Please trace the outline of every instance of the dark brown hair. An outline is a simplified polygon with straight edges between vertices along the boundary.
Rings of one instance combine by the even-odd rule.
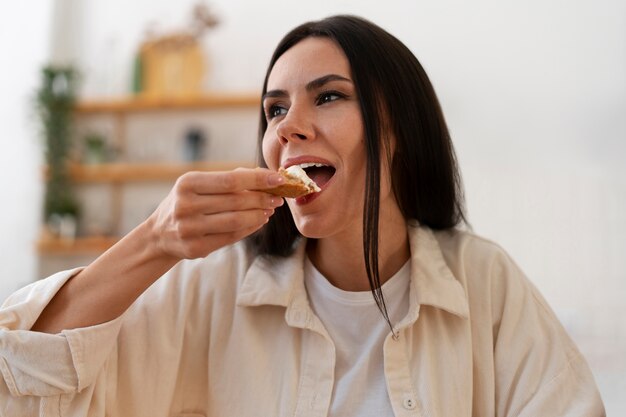
[[[395,139],[390,165],[392,189],[405,219],[415,219],[422,225],[435,229],[450,229],[465,221],[462,186],[452,143],[435,91],[419,61],[403,43],[380,27],[359,17],[340,15],[300,25],[287,34],[279,43],[271,59],[265,78],[262,95],[266,93],[269,74],[280,56],[300,41],[309,37],[325,37],[334,41],[344,52],[349,62],[364,124],[367,167],[365,186],[363,229],[364,240],[363,246],[366,269],[372,293],[384,317],[390,325],[380,285],[378,262],[378,245],[381,157],[381,152],[387,153],[390,137]],[[288,256],[292,251],[299,234],[287,205],[278,208],[265,227],[249,238],[249,242],[260,255]],[[267,127],[265,116],[261,108],[259,135],[259,165],[267,166],[262,156],[261,143]]]

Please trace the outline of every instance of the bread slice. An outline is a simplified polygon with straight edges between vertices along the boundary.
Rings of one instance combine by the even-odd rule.
[[[298,166],[293,166],[286,169],[281,167],[278,172],[280,174],[285,178],[285,183],[273,188],[265,190],[264,191],[271,194],[283,197],[291,198],[295,198],[321,191],[315,182],[308,177],[303,169]]]

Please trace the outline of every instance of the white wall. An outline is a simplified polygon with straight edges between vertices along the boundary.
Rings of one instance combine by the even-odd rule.
[[[41,147],[36,128],[36,117],[32,105],[39,80],[39,68],[47,61],[50,41],[51,3],[39,1],[36,8],[27,1],[0,5],[0,49],[2,56],[2,63],[0,67],[0,291],[0,299],[4,300],[12,291],[32,281],[36,269],[34,245],[41,211],[42,191],[40,176]]]
[[[217,0],[212,3],[224,22],[207,37],[206,45],[213,67],[206,88],[225,90],[258,90],[268,58],[276,42],[287,30],[303,21],[342,12],[364,15],[392,32],[413,50],[427,70],[437,90],[454,139],[465,180],[470,219],[476,232],[503,244],[542,291],[590,361],[606,401],[609,415],[626,415],[626,403],[619,397],[626,389],[626,329],[618,318],[626,314],[626,143],[626,3],[620,0],[552,1],[529,0],[525,2],[477,1],[384,2],[369,0],[349,0],[288,3],[276,0]],[[86,96],[118,95],[127,89],[134,50],[149,22],[157,22],[161,30],[183,26],[193,1],[125,1],[65,0],[72,5],[65,27],[74,27],[75,35],[56,53],[62,57],[74,57],[87,73],[83,91]],[[2,155],[1,176],[3,195],[0,248],[3,294],[33,276],[32,242],[40,199],[36,178],[37,161],[31,131],[24,127],[25,108],[18,105],[33,84],[42,37],[23,33],[17,19],[4,17],[0,27],[11,32],[9,38],[26,36],[39,46],[13,61],[11,95],[0,98],[3,119],[7,116],[13,131],[2,139],[6,149],[19,149],[19,156]]]

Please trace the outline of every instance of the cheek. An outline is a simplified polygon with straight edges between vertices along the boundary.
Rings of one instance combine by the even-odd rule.
[[[262,154],[265,161],[269,168],[274,170],[278,170],[278,149],[276,141],[269,139],[267,133],[263,139],[262,144]]]
[[[365,133],[362,121],[359,114],[355,114],[348,118],[344,118],[336,127],[336,131],[340,132],[339,137],[343,138],[341,142],[338,146],[341,146],[346,154],[353,155],[357,157],[357,158],[364,157],[366,153],[365,144]]]

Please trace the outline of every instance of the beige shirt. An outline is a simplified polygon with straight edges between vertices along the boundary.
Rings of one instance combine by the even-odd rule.
[[[303,280],[304,240],[292,257],[278,259],[252,258],[241,243],[219,250],[203,260],[181,262],[151,287],[118,319],[101,325],[49,335],[28,331],[52,296],[75,271],[62,272],[16,292],[4,304],[0,312],[0,417],[58,416],[231,416],[327,416],[334,382],[335,347],[309,305]],[[391,405],[396,416],[463,417],[513,416],[526,417],[563,416],[605,416],[604,408],[588,366],[542,297],[500,247],[466,232],[436,232],[413,225],[409,229],[411,249],[411,276],[408,312],[398,325],[399,340],[388,336],[384,343],[384,372]]]

